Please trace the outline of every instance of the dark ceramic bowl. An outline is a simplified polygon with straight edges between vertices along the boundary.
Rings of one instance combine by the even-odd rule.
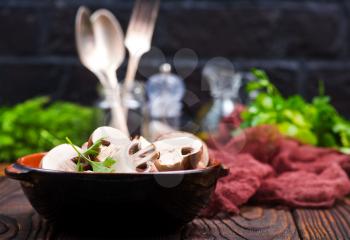
[[[79,223],[86,226],[96,226],[100,224],[104,227],[106,222],[111,223],[108,219],[112,218],[112,225],[119,229],[124,228],[139,229],[153,227],[168,229],[177,228],[193,219],[207,203],[211,194],[214,190],[218,179],[228,173],[219,163],[212,162],[206,169],[156,173],[135,173],[131,174],[123,173],[77,173],[48,170],[39,168],[40,162],[45,153],[38,153],[23,157],[5,169],[6,176],[21,181],[22,189],[37,212],[49,221],[56,223],[75,226]]]

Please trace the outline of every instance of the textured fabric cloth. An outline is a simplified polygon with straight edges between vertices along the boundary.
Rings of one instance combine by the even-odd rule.
[[[293,140],[284,138],[274,126],[260,126],[245,130],[233,138],[224,140],[216,138],[209,141],[211,157],[223,163],[230,170],[228,176],[220,179],[208,207],[201,213],[206,216],[213,216],[220,212],[238,213],[239,206],[249,201],[255,201],[261,203],[276,203],[294,207],[330,207],[335,201],[350,193],[350,183],[347,173],[350,173],[350,157],[332,149],[322,148],[301,144]]]

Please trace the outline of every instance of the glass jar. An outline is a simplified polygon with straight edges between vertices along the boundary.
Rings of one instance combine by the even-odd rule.
[[[232,63],[227,60],[223,59],[214,59],[206,65],[203,71],[203,77],[207,80],[209,84],[212,101],[212,105],[206,115],[203,119],[201,123],[202,129],[207,132],[213,132],[217,131],[219,124],[220,120],[224,117],[229,116],[235,109],[237,105],[241,103],[239,92],[242,82],[242,78],[241,74],[235,71],[233,67]]]

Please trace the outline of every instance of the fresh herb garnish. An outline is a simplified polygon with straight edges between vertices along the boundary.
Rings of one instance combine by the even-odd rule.
[[[108,167],[106,168],[113,166],[116,162],[113,158],[109,157],[107,157],[104,161],[103,163],[105,167]]]
[[[90,147],[85,151],[82,153],[80,152],[68,137],[66,137],[66,140],[78,154],[77,171],[83,171],[82,162],[85,162],[89,164],[94,172],[110,173],[113,172],[112,166],[116,163],[116,160],[112,159],[111,157],[107,157],[103,162],[98,162],[91,160],[92,157],[96,157],[98,154],[99,147],[100,147],[102,143],[102,139],[101,139],[97,141]]]
[[[100,139],[98,140],[83,153],[84,155],[88,155],[97,156],[99,152],[99,149],[102,144],[102,139]]]
[[[298,95],[287,97],[283,97],[276,87],[270,81],[266,73],[262,70],[254,69],[252,71],[257,80],[247,84],[247,92],[258,91],[256,98],[251,102],[245,111],[241,115],[243,119],[242,127],[250,127],[265,124],[269,124],[276,125],[282,134],[296,139],[303,143],[326,147],[331,147],[336,148],[345,153],[350,151],[350,122],[340,115],[330,103],[330,98],[324,95],[325,89],[323,83],[319,83],[319,96],[313,98],[311,103],[306,102],[302,97]]]

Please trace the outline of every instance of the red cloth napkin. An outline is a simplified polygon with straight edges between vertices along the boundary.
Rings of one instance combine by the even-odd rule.
[[[217,138],[208,142],[211,157],[220,161],[230,169],[228,176],[218,181],[216,190],[207,208],[201,214],[210,218],[220,212],[238,213],[240,206],[249,200],[261,203],[276,203],[294,207],[329,207],[338,199],[350,193],[350,181],[346,173],[350,173],[350,156],[342,154],[333,149],[321,148],[301,144],[291,139],[287,139],[280,135],[277,128],[272,126],[260,126],[245,130],[236,137],[223,140]]]

